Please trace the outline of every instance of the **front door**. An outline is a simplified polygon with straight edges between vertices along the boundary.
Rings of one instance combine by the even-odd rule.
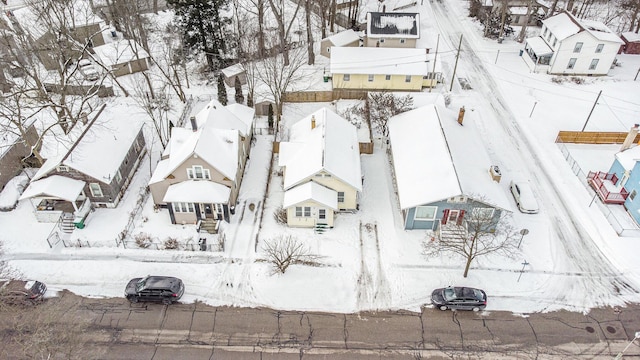
[[[452,224],[456,224],[459,214],[459,210],[450,210],[449,213],[448,217],[447,222]]]
[[[205,204],[201,203],[200,206],[201,212],[201,216],[203,219],[207,218],[211,218],[213,213],[212,206],[212,204]]]

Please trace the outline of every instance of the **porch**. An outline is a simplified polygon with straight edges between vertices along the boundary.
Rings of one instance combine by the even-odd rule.
[[[553,55],[553,51],[540,36],[526,39],[525,48],[520,52],[523,59],[532,72],[539,73],[547,73],[550,67],[550,62]]]
[[[593,188],[600,199],[607,204],[624,204],[629,194],[623,186],[618,186],[619,180],[616,175],[604,172],[592,172],[590,171],[587,176],[587,181],[592,188]]]

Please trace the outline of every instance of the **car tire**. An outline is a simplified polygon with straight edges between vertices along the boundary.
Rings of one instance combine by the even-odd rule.
[[[442,305],[438,308],[443,311],[444,311],[448,309],[447,306],[443,305]]]
[[[132,303],[136,303],[138,302],[138,298],[134,296],[133,297],[129,297],[128,300]]]
[[[163,299],[162,303],[165,305],[171,305],[172,303],[173,302],[169,299]]]
[[[479,307],[475,307],[471,310],[474,312],[476,312],[480,311],[480,308]]]

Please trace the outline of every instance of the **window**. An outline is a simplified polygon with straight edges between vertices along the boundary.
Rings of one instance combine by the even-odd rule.
[[[326,209],[318,209],[319,213],[318,214],[318,218],[321,220],[325,220],[326,218]]]
[[[89,183],[90,191],[93,197],[102,197],[104,196],[99,183]]]
[[[188,203],[181,202],[177,203],[172,203],[174,211],[174,212],[179,213],[195,212],[195,208],[193,204],[194,203]]]
[[[629,198],[632,202],[637,194],[637,191],[635,189],[633,190],[632,190],[629,196]]]
[[[58,171],[63,172],[67,172],[69,171],[69,167],[65,165],[59,165],[57,169]]]
[[[436,215],[437,207],[433,206],[417,206],[415,212],[414,219],[421,220],[434,220]]]
[[[383,39],[382,37],[379,42],[382,43],[386,42],[385,41],[384,37]]]
[[[580,53],[581,51],[581,47],[582,49],[583,43],[581,42],[577,42],[575,45],[573,52],[576,53]]]
[[[385,80],[387,81],[391,80],[391,75],[385,75]]]
[[[339,203],[343,203],[345,198],[345,193],[343,192],[338,192],[338,200],[337,200]]]
[[[548,28],[544,27],[543,32],[543,37],[547,35]]]
[[[591,64],[590,62],[589,70],[595,70],[598,64],[599,60],[600,59],[592,59]]]
[[[571,58],[567,66],[567,69],[573,69],[575,66],[576,60],[577,62],[577,58]]]
[[[302,207],[296,207],[295,210],[295,216],[298,217],[302,217]]]
[[[472,211],[472,219],[477,220],[484,220],[493,218],[494,213],[494,209],[492,208],[474,208]]]
[[[368,76],[368,80],[369,82],[373,82],[374,80],[374,76],[373,74],[369,74]]]
[[[344,74],[343,76],[343,80],[346,81],[350,81],[350,74]]]
[[[310,217],[311,215],[311,208],[309,207],[304,207],[304,217]]]
[[[327,47],[327,53],[331,52],[330,51],[330,47]]]
[[[298,217],[310,217],[311,215],[311,208],[309,207],[301,207],[297,206],[296,208],[295,206],[295,216]]]
[[[187,174],[189,179],[205,179],[209,180],[210,178],[210,173],[209,169],[205,169],[201,166],[195,165],[192,167],[187,169]]]
[[[554,49],[557,43],[557,39],[555,38],[554,38],[552,47],[554,47]]]
[[[120,183],[121,182],[122,178],[121,174],[119,170],[117,170],[115,177],[116,183]]]
[[[411,75],[406,75],[405,78],[405,82],[407,83],[411,82]]]
[[[603,49],[604,45],[605,44],[598,44],[595,51],[597,53],[601,53]]]
[[[405,44],[406,40],[404,39],[400,39],[400,44]]]

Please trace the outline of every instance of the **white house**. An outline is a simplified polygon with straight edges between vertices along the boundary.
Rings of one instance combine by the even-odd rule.
[[[614,63],[616,55],[624,42],[604,24],[596,21],[578,19],[567,12],[563,12],[542,21],[541,35],[526,40],[523,58],[532,71],[558,75],[606,75]]]

